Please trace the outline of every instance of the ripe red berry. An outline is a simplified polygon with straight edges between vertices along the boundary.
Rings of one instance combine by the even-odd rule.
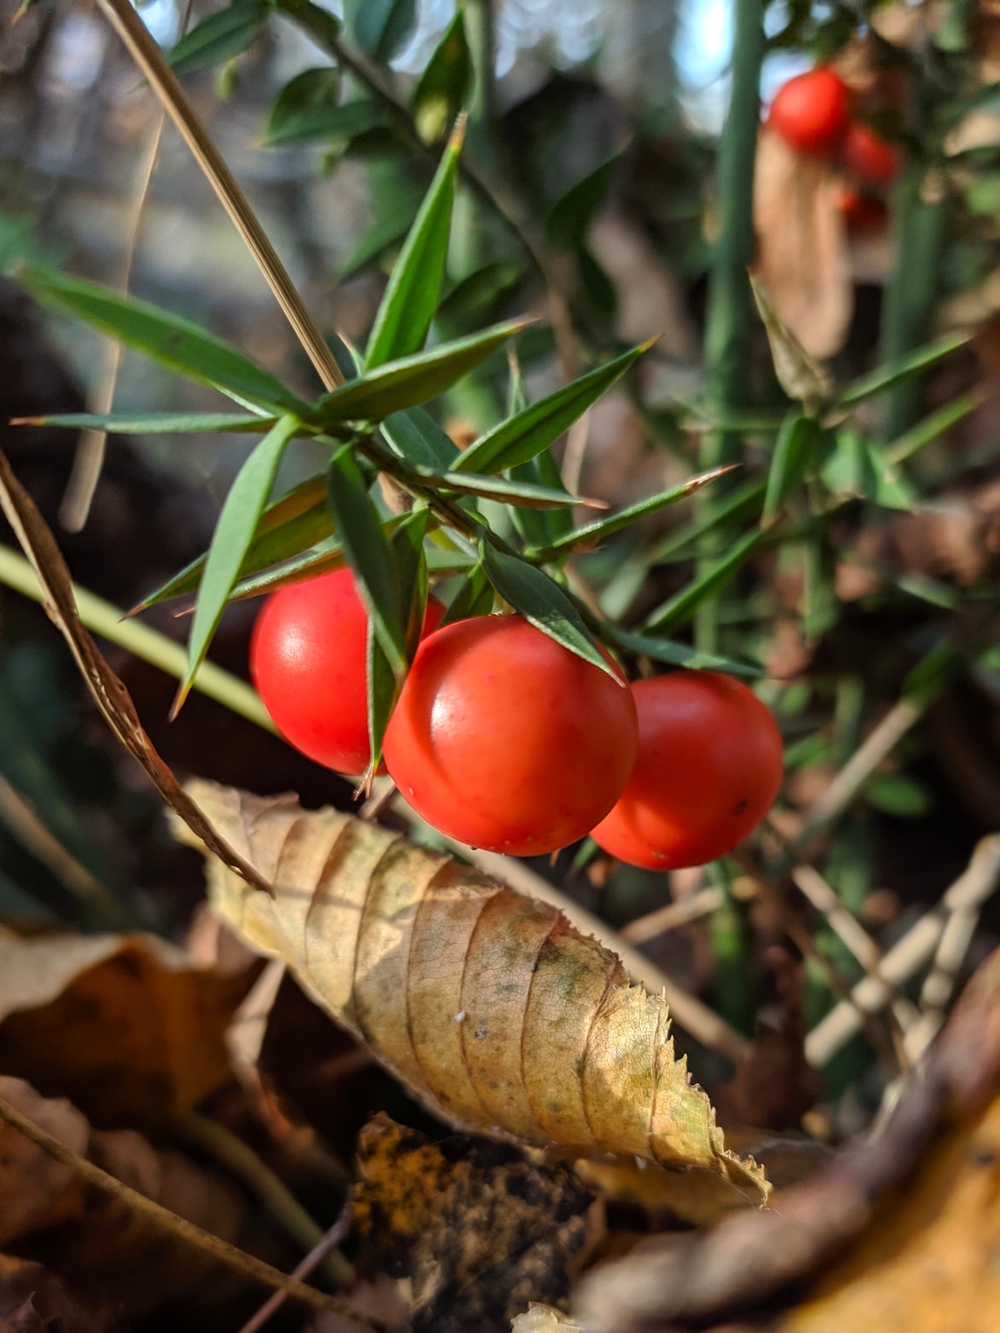
[[[639,721],[639,748],[635,767],[620,801],[591,834],[597,843],[614,857],[645,868],[665,870],[707,863],[733,848],[746,837],[773,804],[781,784],[783,760],[781,738],[771,713],[744,684],[725,674],[691,670],[639,681],[632,687]]]
[[[422,642],[385,735],[385,763],[401,792],[419,814],[439,830],[472,846],[515,855],[547,854],[581,837],[609,811],[624,789],[635,758],[637,737],[635,706],[629,689],[560,645],[519,616],[489,616],[449,625]]]
[[[845,167],[854,175],[863,181],[885,187],[893,182],[900,169],[900,155],[897,149],[876,133],[872,128],[858,121],[852,121],[848,127],[843,141],[842,158]]]
[[[887,223],[888,217],[886,206],[882,200],[861,191],[847,188],[841,194],[838,200],[838,207],[843,215],[848,231],[856,235],[865,234],[883,230]]]
[[[315,761],[344,774],[363,774],[370,760],[366,688],[367,614],[351,571],[345,568],[282,588],[269,597],[255,623],[250,650],[250,672],[265,705],[280,733],[296,748]],[[424,633],[437,628],[445,609],[435,599],[428,600]]]
[[[850,110],[850,89],[830,67],[821,66],[790,79],[779,89],[771,103],[767,125],[799,151],[807,153],[823,153],[835,150],[848,125]]]

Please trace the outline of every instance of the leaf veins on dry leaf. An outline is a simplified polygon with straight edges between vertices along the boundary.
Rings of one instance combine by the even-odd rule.
[[[441,1119],[457,1127],[543,1145],[555,1143],[577,1154],[608,1152],[644,1156],[671,1167],[703,1166],[731,1180],[759,1202],[769,1189],[759,1166],[728,1151],[706,1094],[689,1080],[684,1058],[675,1060],[666,1003],[629,983],[618,957],[573,929],[553,907],[526,898],[495,880],[331,808],[305,813],[293,797],[263,799],[198,780],[187,789],[213,827],[276,888],[273,899],[256,891],[214,857],[209,857],[209,891],[214,908],[231,930],[254,950],[285,959],[304,989],[335,1019],[365,1039],[379,1059]]]

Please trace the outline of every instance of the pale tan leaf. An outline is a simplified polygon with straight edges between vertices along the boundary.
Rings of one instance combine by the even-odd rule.
[[[457,1127],[576,1150],[638,1154],[671,1166],[708,1168],[730,1179],[759,1201],[769,1189],[759,1166],[728,1151],[706,1094],[689,1080],[684,1058],[675,1060],[666,1003],[628,982],[618,958],[574,929],[554,907],[522,896],[494,879],[407,842],[399,835],[329,809],[305,813],[293,798],[264,799],[198,780],[187,789],[225,838],[275,885],[274,899],[257,893],[213,856],[208,863],[210,897],[222,920],[252,948],[285,960],[305,990],[338,1021],[368,1042],[375,1054],[437,1114]]]
[[[516,1316],[511,1325],[511,1333],[582,1333],[582,1326],[563,1312],[551,1306],[536,1303],[532,1303],[526,1311]]]
[[[767,291],[777,315],[811,357],[825,359],[837,353],[846,338],[853,309],[853,294],[846,231],[837,201],[840,188],[833,167],[822,158],[798,153],[776,134],[763,128],[758,138],[754,188],[754,222],[757,238],[757,273]]]

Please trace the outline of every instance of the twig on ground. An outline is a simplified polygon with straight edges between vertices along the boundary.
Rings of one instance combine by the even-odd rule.
[[[680,926],[709,914],[725,904],[725,894],[719,886],[712,886],[670,903],[630,922],[619,931],[620,938],[633,945],[643,944],[659,937]]]
[[[912,1059],[918,1060],[945,1022],[947,1004],[951,997],[977,927],[980,915],[980,904],[961,904],[953,908],[944,925],[935,955],[932,968],[925,980],[920,995],[921,1014],[906,1036],[907,1049]]]
[[[828,924],[866,971],[870,972],[876,969],[883,955],[878,945],[842,902],[834,890],[814,867],[800,864],[792,872],[793,881],[810,903],[825,917]]]
[[[811,1065],[821,1069],[860,1030],[866,1017],[883,1009],[891,1000],[897,988],[912,977],[934,954],[944,932],[949,915],[959,911],[967,913],[976,911],[995,890],[1000,879],[1000,834],[994,834],[980,840],[965,871],[946,892],[939,905],[923,915],[882,959],[875,973],[864,978],[853,987],[849,998],[836,1005],[806,1037],[806,1057]]]
[[[344,378],[329,347],[305,306],[259,221],[214,143],[195,113],[179,81],[164,59],[159,47],[128,0],[98,0],[99,5],[149,82],[159,100],[186,142],[250,251],[324,386],[329,390],[343,383]]]
[[[627,972],[653,994],[662,994],[676,1023],[705,1046],[724,1055],[738,1065],[751,1057],[752,1044],[713,1010],[670,978],[648,958],[630,945],[603,921],[582,907],[517,859],[478,849],[438,834],[448,846],[480,870],[501,880],[516,890],[554,906],[581,932],[592,936],[620,958]],[[392,807],[412,824],[429,828],[398,794]]]
[[[367,1327],[352,1312],[342,1298],[327,1295],[287,1275],[172,1212],[153,1200],[133,1189],[74,1151],[23,1115],[4,1098],[0,1098],[0,1118],[35,1144],[50,1156],[105,1193],[110,1195],[166,1233],[184,1242],[263,1285],[291,1295],[318,1311],[333,1310],[351,1319],[361,1328]]]
[[[177,1125],[188,1142],[205,1150],[236,1175],[257,1198],[274,1221],[290,1238],[310,1252],[324,1241],[324,1232],[283,1182],[247,1144],[219,1123],[195,1112],[188,1112]],[[353,1268],[337,1249],[329,1249],[323,1257],[323,1271],[333,1284],[340,1287],[349,1286],[354,1278]]]
[[[348,1201],[337,1220],[322,1238],[293,1271],[290,1278],[303,1281],[349,1234],[353,1219],[351,1202]],[[284,1303],[291,1291],[287,1287],[274,1292],[263,1305],[242,1328],[238,1333],[257,1333]]]

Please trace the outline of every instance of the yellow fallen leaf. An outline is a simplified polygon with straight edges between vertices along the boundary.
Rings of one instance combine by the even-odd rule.
[[[256,891],[213,856],[208,856],[210,896],[215,909],[232,931],[258,952],[284,959],[305,989],[334,1018],[367,1041],[378,1058],[440,1117],[459,1128],[560,1146],[580,1155],[604,1152],[634,1154],[676,1167],[710,1168],[763,1201],[769,1189],[762,1169],[728,1150],[706,1094],[689,1080],[685,1059],[675,1059],[666,1003],[629,983],[618,957],[572,928],[555,908],[520,895],[496,880],[407,842],[402,836],[328,808],[305,813],[293,797],[262,798],[197,780],[187,791],[216,828],[275,888],[274,899]]]

